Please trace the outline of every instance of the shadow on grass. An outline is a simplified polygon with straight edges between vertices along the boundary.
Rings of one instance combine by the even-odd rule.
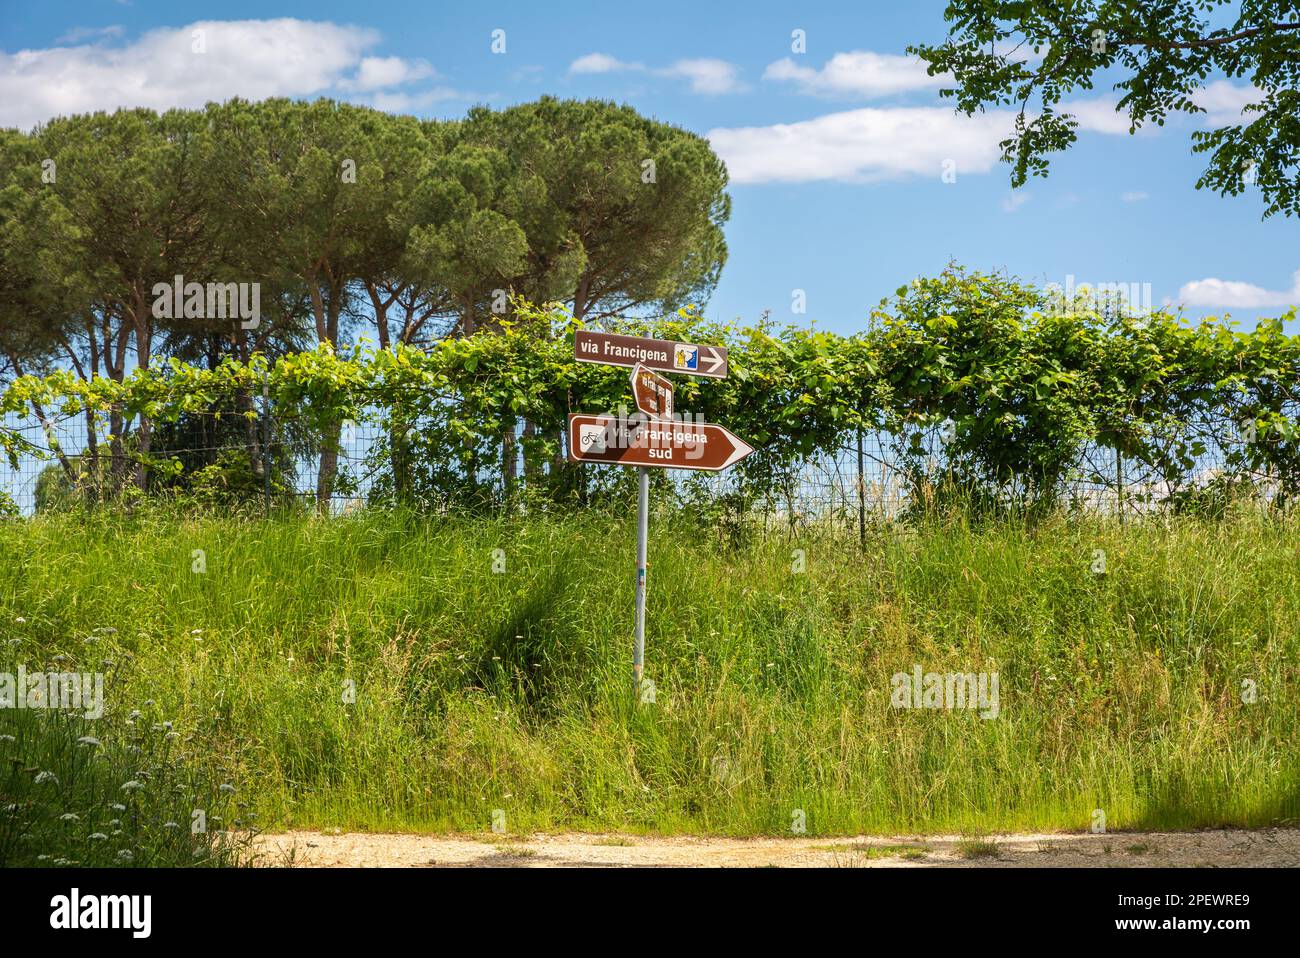
[[[479,687],[491,693],[514,697],[533,710],[544,713],[561,691],[568,696],[592,678],[596,671],[590,648],[578,644],[571,622],[571,592],[578,585],[557,563],[546,577],[513,603],[507,615],[486,633],[486,640],[479,655],[465,673],[464,687]]]

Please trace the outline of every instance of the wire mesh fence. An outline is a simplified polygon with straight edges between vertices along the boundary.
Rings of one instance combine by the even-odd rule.
[[[201,485],[251,500],[263,498],[268,506],[292,498],[308,505],[318,500],[319,452],[311,451],[312,437],[286,434],[293,417],[279,419],[263,412],[251,423],[245,442],[231,437],[176,445],[173,435],[154,435],[146,453],[139,451],[138,435],[118,451],[102,427],[94,429],[95,443],[85,417],[40,418],[7,416],[1,425],[23,439],[16,464],[0,463],[0,489],[24,516],[59,507],[75,497],[104,502],[119,497],[124,487],[134,486],[147,494],[160,495]],[[325,498],[334,513],[356,508],[367,502],[381,463],[376,462],[378,427],[369,423],[344,423],[337,440],[338,475]],[[232,418],[229,414],[209,413],[191,417],[214,424]],[[246,463],[247,469],[231,467]]]
[[[121,498],[123,488],[149,496],[178,492],[215,501],[236,497],[270,510],[291,502],[335,515],[393,503],[393,432],[381,409],[338,425],[337,438],[328,441],[264,401],[247,415],[213,412],[189,416],[184,427],[155,427],[146,454],[141,454],[138,428],[132,443],[114,443],[104,423],[83,416],[43,419],[34,416],[7,416],[2,426],[23,440],[17,463],[0,465],[0,489],[24,516],[59,507],[78,497],[104,502]],[[961,476],[961,463],[948,456],[943,428],[933,428],[904,435],[872,430],[845,431],[833,447],[782,466],[757,494],[750,490],[744,468],[716,474],[672,472],[668,480],[684,500],[741,501],[744,509],[770,523],[819,521],[851,531],[873,521],[890,520],[933,497]],[[1268,502],[1279,496],[1277,477],[1245,465],[1248,439],[1214,421],[1196,427],[1198,455],[1171,470],[1149,462],[1126,460],[1114,449],[1094,443],[1075,450],[1072,466],[1053,480],[1052,501],[1067,508],[1117,515],[1142,515],[1177,508],[1189,498],[1247,486],[1253,499]],[[474,484],[504,510],[508,472],[516,486],[530,481],[522,456],[522,423],[513,443],[516,461],[511,469],[499,458],[479,467]],[[1009,503],[1033,493],[1032,481],[1013,477],[991,492]],[[438,463],[439,450],[426,447],[419,452],[422,466],[437,465],[465,479],[465,465],[452,461]],[[334,462],[328,481],[322,481],[322,450]],[[416,506],[435,507],[428,499],[416,500]]]

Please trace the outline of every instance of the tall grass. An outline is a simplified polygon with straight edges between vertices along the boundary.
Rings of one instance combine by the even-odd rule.
[[[874,528],[867,546],[818,531],[754,537],[741,548],[671,512],[653,517],[646,659],[655,701],[639,703],[630,676],[634,528],[628,515],[533,516],[515,521],[439,520],[364,513],[346,519],[198,520],[107,515],[0,523],[0,645],[9,661],[84,660],[83,635],[109,626],[104,653],[132,663],[105,690],[110,701],[152,700],[182,734],[195,735],[192,761],[240,781],[240,794],[267,825],[483,831],[500,808],[510,831],[559,828],[788,834],[802,812],[808,834],[1086,829],[1100,808],[1110,829],[1276,824],[1300,818],[1300,735],[1297,730],[1300,626],[1296,525],[1247,516],[1216,523],[1057,518],[1036,524],[943,522]],[[1000,674],[1000,715],[987,721],[973,711],[891,708],[891,675],[922,669]]]
[[[187,751],[195,736],[177,733],[170,722],[153,715],[155,703],[121,714],[117,709],[94,718],[63,709],[7,707],[0,709],[0,867],[203,867],[235,865],[252,860],[253,822],[241,819],[232,784],[209,779],[210,761],[192,762]],[[55,661],[48,669],[58,672],[65,666]],[[17,702],[7,691],[5,702]]]

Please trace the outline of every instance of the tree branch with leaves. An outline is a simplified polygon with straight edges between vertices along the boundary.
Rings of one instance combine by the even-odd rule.
[[[1012,164],[1012,185],[1021,187],[1030,175],[1046,176],[1050,154],[1068,149],[1077,139],[1078,119],[1068,111],[1069,97],[1108,82],[1120,95],[1116,108],[1131,119],[1130,133],[1151,123],[1162,127],[1174,113],[1207,116],[1205,88],[1216,81],[1242,81],[1231,92],[1243,102],[1239,118],[1191,134],[1193,152],[1208,154],[1208,164],[1195,186],[1233,196],[1257,187],[1264,205],[1264,215],[1300,216],[1300,10],[1294,0],[1086,0],[1071,3],[1014,0],[952,0],[944,13],[950,32],[943,44],[910,46],[908,51],[926,61],[930,75],[949,75],[955,84],[940,91],[968,115],[996,106],[1017,109],[1015,134],[1002,142],[1003,160]]]

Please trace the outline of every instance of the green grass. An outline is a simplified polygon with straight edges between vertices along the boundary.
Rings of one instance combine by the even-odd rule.
[[[187,754],[188,741],[149,715],[150,704],[145,709],[88,720],[83,714],[41,709],[0,709],[0,867],[209,867],[241,864],[252,860],[253,821],[241,817],[240,803],[230,783],[219,783],[204,775],[211,763],[191,763]]]
[[[538,854],[536,850],[522,846],[514,845],[503,845],[497,848],[497,854],[502,857],[515,858],[527,858],[534,857]]]
[[[965,838],[956,843],[955,850],[959,857],[969,860],[999,857],[1000,852],[996,841],[976,838]]]
[[[864,843],[853,843],[851,844],[830,844],[814,846],[816,849],[837,852],[851,852],[862,856],[868,859],[884,859],[898,857],[908,860],[924,859],[931,850],[928,846],[920,845],[872,845]]]
[[[104,695],[117,715],[147,700],[191,742],[191,761],[239,784],[239,796],[265,826],[484,832],[500,808],[512,834],[541,830],[787,834],[802,809],[808,835],[1084,830],[1100,808],[1110,830],[1272,824],[1300,819],[1298,524],[1294,523],[1078,520],[971,527],[963,522],[873,529],[865,554],[853,540],[814,531],[755,537],[739,548],[673,514],[653,518],[645,674],[656,683],[655,704],[636,705],[630,683],[634,527],[628,514],[441,521],[364,514],[342,520],[179,520],[156,516],[54,517],[0,524],[0,671],[66,656],[70,667],[113,661]],[[892,674],[923,670],[1000,673],[1000,717],[984,721],[973,712],[890,708]],[[1106,576],[1090,572],[1096,549],[1106,551]],[[793,549],[806,550],[807,573],[794,573]],[[1256,683],[1257,702],[1242,702],[1244,680]],[[493,573],[494,549],[505,550],[506,572]],[[192,572],[195,550],[205,551],[206,573]]]

